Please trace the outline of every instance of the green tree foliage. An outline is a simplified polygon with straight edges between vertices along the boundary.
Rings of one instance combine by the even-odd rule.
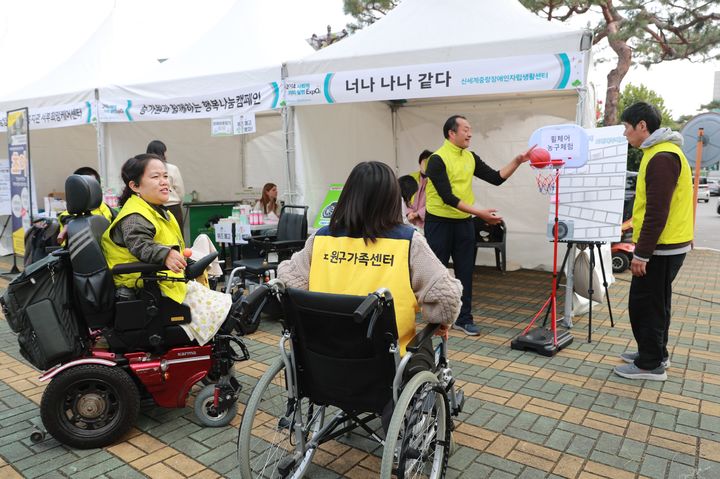
[[[549,21],[554,20],[565,21],[574,16],[586,16],[593,28],[593,45],[606,39],[617,57],[615,67],[608,75],[603,124],[608,125],[616,124],[621,83],[633,64],[648,66],[666,61],[685,59],[702,62],[720,58],[720,3],[716,0],[519,0],[525,7]]]
[[[386,14],[393,8],[399,4],[401,0],[382,0],[378,1],[364,0],[344,0],[344,10],[345,14],[353,16],[357,21],[347,25],[347,29],[352,33],[375,22]]]
[[[657,107],[661,114],[661,127],[669,127],[676,130],[678,129],[678,124],[672,118],[661,97],[654,91],[643,85],[637,86],[628,83],[620,95],[617,108],[618,114],[613,124],[619,123],[619,118],[622,111],[626,108],[637,102],[645,102],[653,105]],[[641,150],[629,146],[628,153],[627,169],[630,171],[638,171],[642,154]]]

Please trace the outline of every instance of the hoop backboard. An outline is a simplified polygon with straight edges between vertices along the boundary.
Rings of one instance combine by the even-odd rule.
[[[545,149],[549,152],[553,160],[560,160],[564,161],[564,168],[578,168],[583,166],[587,163],[589,150],[587,133],[582,127],[572,124],[564,125],[551,125],[537,129],[531,136],[528,145],[530,147],[536,145]]]

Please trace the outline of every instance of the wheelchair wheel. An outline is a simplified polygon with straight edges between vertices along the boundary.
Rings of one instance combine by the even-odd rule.
[[[104,447],[113,443],[126,433],[134,423],[138,415],[140,402],[138,389],[128,374],[120,368],[91,364],[73,367],[59,374],[49,384],[43,394],[40,406],[42,422],[49,433],[60,442],[75,448],[84,449]]]
[[[238,438],[238,458],[241,476],[245,479],[260,478],[300,478],[311,463],[316,449],[299,448],[297,432],[293,430],[296,423],[302,421],[303,427],[302,435],[306,443],[320,431],[324,422],[325,408],[311,405],[305,400],[296,400],[287,392],[285,364],[279,357],[261,378],[254,389],[244,412]]]
[[[447,397],[436,376],[426,370],[414,375],[404,387],[397,403],[387,432],[381,467],[381,478],[390,478],[393,474],[400,479],[412,477],[442,478],[446,471],[450,445],[450,419],[448,413]]]
[[[238,410],[238,405],[236,401],[228,410],[218,413],[213,405],[214,401],[215,385],[209,384],[199,391],[195,399],[194,412],[201,424],[208,427],[222,427],[228,425],[236,415]]]

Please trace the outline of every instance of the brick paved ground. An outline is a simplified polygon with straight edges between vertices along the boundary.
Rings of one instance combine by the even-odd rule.
[[[587,318],[576,316],[575,343],[552,359],[511,350],[508,344],[544,300],[549,290],[549,274],[529,270],[501,274],[485,268],[475,277],[475,320],[483,326],[481,336],[471,338],[452,332],[449,348],[454,371],[468,398],[455,435],[459,448],[450,461],[449,477],[483,478],[542,477],[585,478],[719,478],[720,474],[720,326],[712,322],[720,319],[720,252],[693,251],[675,283],[674,316],[671,328],[671,366],[667,383],[635,382],[614,376],[611,369],[620,362],[616,355],[633,346],[626,311],[630,274],[619,275],[610,292],[617,324],[611,330],[606,306],[595,308],[593,344],[585,342]],[[231,426],[220,430],[199,427],[190,408],[175,410],[145,406],[134,430],[120,444],[100,450],[80,451],[67,448],[50,438],[37,445],[28,440],[33,424],[39,424],[38,403],[43,390],[35,372],[19,356],[15,337],[0,319],[0,477],[7,479],[18,477],[158,477],[237,477],[236,437],[243,406]],[[316,456],[309,477],[374,477],[379,467],[378,449],[353,436],[347,441],[325,444]],[[279,326],[267,320],[258,332],[246,339],[253,359],[238,368],[238,376],[245,388],[240,402],[245,403],[253,385],[275,356]]]

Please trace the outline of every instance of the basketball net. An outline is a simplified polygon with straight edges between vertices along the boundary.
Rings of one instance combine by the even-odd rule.
[[[554,194],[558,177],[564,164],[561,160],[554,160],[551,162],[536,164],[530,164],[535,173],[536,182],[539,192],[544,195],[550,195]]]

